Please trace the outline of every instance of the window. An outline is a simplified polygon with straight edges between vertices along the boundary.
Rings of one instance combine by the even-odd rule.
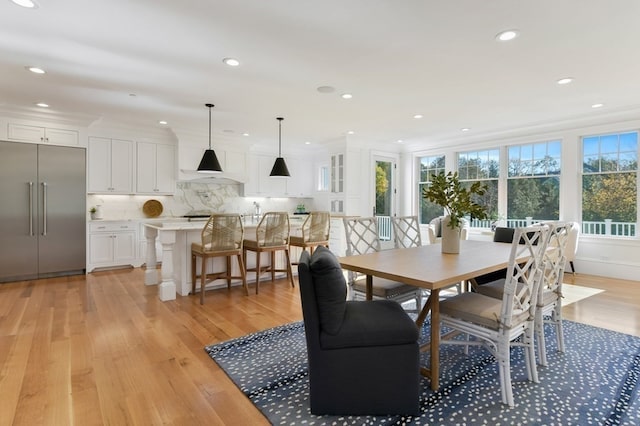
[[[637,210],[637,182],[638,132],[633,132],[582,137],[583,148],[582,205],[583,233],[588,234],[622,236],[636,236]]]
[[[534,222],[546,220],[559,220],[559,193],[561,162],[561,141],[551,141],[538,143],[508,147],[507,211],[507,225],[513,227],[528,225],[530,220]]]
[[[321,165],[318,170],[318,174],[317,191],[329,191],[330,179],[330,173],[329,166],[325,165]]]
[[[422,189],[429,184],[432,175],[436,175],[445,172],[445,155],[440,156],[428,156],[420,158],[420,165],[419,188],[418,195],[420,208],[419,213],[420,223],[427,224],[434,218],[443,215],[443,208],[440,206],[422,197]]]
[[[490,218],[498,216],[498,185],[500,158],[499,149],[494,149],[490,150],[462,152],[458,154],[458,172],[460,180],[464,183],[469,186],[478,180],[488,186],[485,195],[474,201],[477,203],[486,207],[487,214]],[[490,225],[490,220],[474,220],[471,222],[471,227],[477,227],[488,228]]]

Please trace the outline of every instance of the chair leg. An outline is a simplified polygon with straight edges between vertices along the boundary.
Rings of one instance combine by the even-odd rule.
[[[206,260],[207,260],[206,256],[202,256],[201,274],[201,278],[200,299],[200,304],[203,305],[204,303],[205,284],[206,278],[206,264],[207,264]]]
[[[288,278],[290,282],[292,287],[295,287],[293,279],[293,276],[291,267],[289,250],[285,249],[286,264],[287,270],[287,278]]]
[[[229,291],[231,288],[231,274],[232,276],[231,269],[231,258],[228,256],[226,256],[226,273],[228,289]]]
[[[259,292],[260,274],[260,262],[261,254],[258,250],[256,253],[256,296]]]
[[[573,261],[568,262],[570,263],[570,265],[572,273],[572,274],[576,275],[575,274],[574,264]]]
[[[546,354],[546,347],[544,331],[544,320],[542,310],[538,309],[535,315],[535,333],[537,342],[536,342],[538,350],[538,358],[539,364],[546,367],[548,364]]]
[[[564,353],[565,349],[563,327],[561,309],[561,304],[559,300],[555,305],[552,315],[552,320],[556,327],[557,343],[559,352]]]
[[[527,327],[523,336],[523,342],[525,345],[525,359],[526,363],[528,380],[538,384],[539,381],[537,371],[535,354],[534,333],[534,323],[532,322],[529,327]]]
[[[270,264],[271,278],[271,282],[274,282],[275,278],[276,266],[275,253],[276,252],[272,251],[270,253]]]
[[[197,277],[196,270],[196,256],[193,252],[191,255],[191,271],[192,289],[191,294],[195,296],[196,284],[196,275]]]
[[[496,355],[499,368],[499,372],[501,388],[502,402],[510,407],[514,407],[513,393],[512,389],[510,369],[510,346],[508,341],[498,344]]]
[[[237,258],[240,272],[242,279],[242,284],[245,291],[246,296],[250,295],[249,294],[248,287],[246,279],[246,275],[245,264],[244,264],[242,256],[238,253]]]

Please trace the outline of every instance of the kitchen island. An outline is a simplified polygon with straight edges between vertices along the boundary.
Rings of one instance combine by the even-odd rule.
[[[191,244],[200,241],[202,229],[207,222],[174,222],[146,223],[144,232],[147,243],[145,285],[155,285],[159,283],[159,298],[163,301],[174,300],[177,294],[185,296],[191,292]],[[303,220],[296,218],[290,218],[291,235],[300,235]],[[158,273],[155,248],[156,240],[158,238],[162,246],[162,266],[160,270],[161,278]],[[244,223],[244,238],[253,238],[256,232],[257,223]],[[208,259],[212,263],[209,270],[223,270],[226,264],[224,258]],[[226,286],[221,279],[220,283],[214,283],[207,285],[207,289]],[[247,268],[255,267],[255,258],[248,256],[247,261]],[[284,256],[275,256],[279,268],[284,265]],[[238,275],[238,265],[232,261],[233,274]],[[297,259],[300,253],[291,251],[291,259]],[[238,280],[231,285],[239,285],[241,281]],[[263,261],[267,262],[266,256]],[[250,282],[249,276],[246,281]]]

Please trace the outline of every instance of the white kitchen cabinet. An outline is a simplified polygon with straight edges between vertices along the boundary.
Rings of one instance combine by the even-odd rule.
[[[136,246],[137,242],[137,222],[104,222],[90,223],[89,228],[89,247],[87,271],[90,272],[94,269],[100,267],[133,266],[137,266]]]
[[[290,177],[271,177],[270,173],[276,158],[274,155],[259,154],[253,154],[249,156],[248,167],[249,173],[247,182],[245,185],[245,196],[274,197],[313,197],[313,177],[314,171],[312,159],[304,159],[296,157],[285,157],[285,161],[291,175]]]
[[[46,143],[56,145],[62,145],[75,146],[79,145],[79,134],[77,130],[59,129],[46,127],[9,123],[8,125],[7,140],[12,141],[39,143]]]
[[[287,197],[287,177],[271,177],[270,173],[276,157],[272,155],[254,154],[249,156],[249,172],[248,181],[245,187],[245,196],[272,197]]]
[[[133,193],[133,142],[128,140],[124,140],[94,137],[90,137],[88,151],[88,193],[130,194]]]
[[[313,196],[313,189],[314,169],[312,160],[299,158],[290,158],[287,164],[291,177],[286,180],[286,194],[290,197],[299,197],[301,198]]]
[[[344,176],[345,172],[344,167],[345,155],[341,153],[331,155],[331,180],[330,189],[332,193],[344,193]]]
[[[167,194],[172,195],[175,191],[175,146],[169,145],[141,142],[137,142],[136,192],[147,194]]]

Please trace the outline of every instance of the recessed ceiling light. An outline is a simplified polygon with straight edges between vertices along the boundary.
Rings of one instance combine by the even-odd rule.
[[[49,106],[48,104],[41,102],[35,104],[38,106],[44,108],[48,108]]]
[[[348,93],[345,93],[340,96],[344,99],[351,99],[353,97],[352,94]]]
[[[396,141],[398,142],[396,143],[402,144],[404,141],[400,139]]]
[[[346,132],[348,133],[347,134],[351,135],[355,134],[355,132],[351,130]]]
[[[243,133],[242,135],[246,137],[250,136],[250,134],[248,133]]]
[[[305,141],[305,145],[309,145],[312,143],[309,141]]]
[[[557,84],[562,85],[568,84],[572,82],[573,80],[573,78],[569,77],[564,77],[566,78],[562,78],[558,80],[557,79]]]
[[[419,119],[423,118],[423,115],[421,114],[416,114],[412,117],[415,119]]]
[[[160,119],[159,124],[163,125],[167,125],[168,123],[168,122],[164,120],[161,120]]]
[[[604,106],[604,104],[600,103],[596,103],[590,106],[595,109],[597,108],[600,108]]]
[[[333,93],[335,90],[335,88],[330,86],[321,86],[317,88],[317,91],[320,93]]]
[[[237,59],[233,58],[224,58],[222,62],[229,66],[235,67],[240,65],[240,63]]]
[[[514,29],[510,29],[512,30],[506,30],[499,33],[495,36],[496,40],[501,41],[509,41],[514,39],[518,37],[519,35],[519,31]]]
[[[31,0],[12,0],[10,1],[17,5],[26,8],[36,8],[37,6],[37,4]]]
[[[471,129],[469,128],[462,128],[461,131],[463,132],[467,132]]]
[[[42,69],[37,67],[31,66],[26,67],[26,69],[33,73],[40,74],[45,74],[45,71]]]

